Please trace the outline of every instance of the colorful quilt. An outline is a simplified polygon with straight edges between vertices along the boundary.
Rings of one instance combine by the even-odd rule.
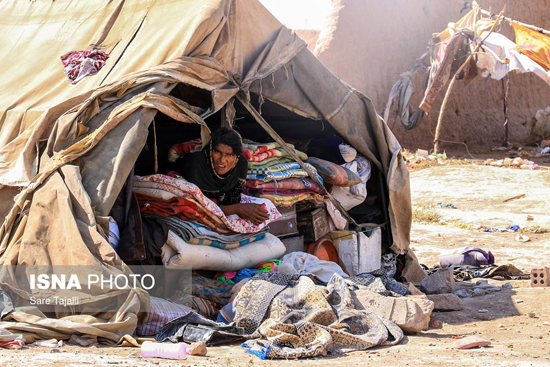
[[[261,230],[271,222],[281,217],[281,215],[271,201],[264,199],[241,195],[241,203],[250,203],[265,204],[269,214],[269,219],[259,225],[255,225],[251,222],[242,218],[237,215],[226,216],[218,205],[211,200],[207,198],[197,186],[191,183],[175,178],[160,174],[146,176],[135,176],[134,183],[134,190],[141,188],[148,188],[153,187],[174,195],[179,198],[192,200],[198,203],[209,214],[220,219],[223,224],[231,231],[239,233],[248,233],[257,232]],[[211,229],[216,230],[206,224],[195,218],[199,223],[207,225]]]

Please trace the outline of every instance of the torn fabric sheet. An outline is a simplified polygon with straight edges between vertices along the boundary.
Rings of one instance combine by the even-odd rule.
[[[513,70],[523,73],[532,72],[550,85],[550,73],[537,63],[525,55],[514,49],[518,45],[501,34],[492,32],[484,42],[482,48],[487,52],[482,52],[478,53],[477,67],[482,71],[482,77],[490,77],[497,80],[501,79],[507,74]],[[487,35],[487,32],[483,32],[480,38],[484,39]]]
[[[71,51],[60,57],[64,67],[64,73],[72,84],[75,84],[85,77],[96,73],[103,67],[108,57],[107,53],[97,50],[92,50],[88,51]]]

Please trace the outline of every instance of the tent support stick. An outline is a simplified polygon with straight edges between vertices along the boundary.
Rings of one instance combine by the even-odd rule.
[[[438,120],[436,127],[435,135],[434,140],[434,153],[437,154],[439,153],[439,139],[441,127],[441,123],[444,111],[452,88],[456,79],[456,78],[453,77],[451,81],[447,90],[440,109]]]
[[[334,205],[351,224],[356,226],[358,225],[337,200],[333,198],[331,194],[327,191],[325,187],[316,176],[304,163],[297,155],[275,131],[263,118],[255,108],[248,102],[246,97],[243,94],[243,92],[239,92],[236,96],[237,98],[255,119],[264,129],[302,168],[308,173],[309,177],[323,189],[328,197]]]
[[[440,109],[434,140],[434,152],[435,154],[439,153],[439,139],[441,127],[441,123],[444,110],[451,90],[455,80],[462,71],[470,61],[470,60],[476,53],[479,49],[483,43],[489,36],[493,31],[497,24],[500,20],[506,7],[505,5],[487,35],[476,47],[457,71],[451,80]]]
[[[508,146],[509,132],[509,126],[508,121],[509,123],[508,112],[508,102],[509,80],[509,74],[506,74],[505,78],[502,79],[502,84],[504,92],[503,104],[504,110],[504,115],[505,119],[504,123],[505,129],[505,139],[503,143],[503,146]]]

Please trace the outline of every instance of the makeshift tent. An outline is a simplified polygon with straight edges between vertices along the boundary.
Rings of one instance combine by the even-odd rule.
[[[23,2],[10,0],[0,2],[0,51],[2,55],[0,86],[0,262],[5,265],[98,265],[107,276],[117,271],[110,266],[123,264],[106,239],[108,231],[107,217],[146,143],[153,120],[166,117],[179,122],[182,129],[193,128],[205,137],[210,127],[232,122],[236,113],[248,116],[242,126],[253,120],[243,107],[259,108],[264,100],[263,116],[279,134],[292,126],[299,133],[334,131],[370,160],[380,173],[383,197],[390,224],[387,229],[391,250],[408,258],[403,275],[413,283],[425,277],[409,247],[411,212],[409,177],[397,140],[378,116],[370,100],[335,77],[307,50],[304,42],[282,25],[256,0],[204,0],[170,1],[166,0],[72,1],[68,0]],[[7,328],[45,337],[66,337],[73,333],[85,333],[116,342],[123,334],[132,333],[138,322],[136,305],[148,302],[147,294],[138,289],[106,293],[92,288],[87,303],[111,296],[118,307],[118,313],[93,319],[66,319],[60,310],[53,319],[22,311],[13,312],[9,317],[18,322]],[[109,56],[101,70],[71,85],[64,72],[60,58],[70,51],[102,50]],[[27,300],[30,295],[20,290],[17,284],[3,276],[2,288]],[[233,101],[240,95],[241,104]]]

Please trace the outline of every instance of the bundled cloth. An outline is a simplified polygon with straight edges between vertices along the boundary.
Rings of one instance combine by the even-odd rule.
[[[159,174],[141,177],[135,176],[133,191],[137,196],[140,207],[142,213],[154,214],[165,217],[172,215],[176,215],[185,220],[194,220],[221,234],[248,233],[258,232],[268,225],[272,221],[278,219],[281,215],[270,200],[241,195],[241,203],[248,203],[265,204],[269,214],[269,219],[259,225],[255,225],[249,221],[234,215],[226,216],[218,205],[206,197],[198,187],[192,183],[168,176]]]
[[[97,50],[92,50],[88,51],[71,51],[60,57],[64,68],[64,73],[72,84],[75,84],[85,77],[93,74],[99,71],[104,65],[108,57],[107,53]]]
[[[167,224],[167,227],[174,232],[186,242],[190,244],[205,246],[210,246],[219,248],[228,249],[239,247],[255,241],[261,240],[265,238],[267,232],[267,228],[262,229],[261,231],[252,233],[227,235],[220,234],[194,221],[186,221],[174,216],[160,218]]]
[[[289,195],[294,195],[300,193],[312,193],[323,194],[323,190],[315,182],[309,178],[289,178],[278,181],[274,181],[264,182],[256,180],[246,180],[244,193],[249,195],[262,194]]]
[[[325,355],[329,352],[342,352],[354,350],[363,350],[380,345],[395,345],[403,339],[404,334],[398,326],[384,317],[371,313],[355,309],[351,294],[345,281],[339,274],[334,274],[325,288],[318,286],[307,276],[294,276],[278,273],[260,273],[246,283],[239,293],[236,308],[235,325],[244,329],[244,333],[254,339],[247,341],[241,345],[250,353],[264,359],[308,358]]]
[[[243,154],[249,163],[249,167],[254,167],[256,162],[268,163],[272,157],[285,157],[292,161],[289,154],[282,148],[280,147],[279,143],[274,142],[270,143],[262,144],[254,142],[246,139],[243,145]],[[296,150],[292,144],[287,144],[298,156],[300,159],[304,160],[308,158],[306,154],[298,150]]]
[[[264,166],[253,169],[249,169],[247,177],[248,180],[268,182],[275,180],[281,180],[293,177],[308,177],[307,173],[299,164],[294,162],[295,163],[286,163],[269,166]],[[321,183],[323,182],[322,178],[317,174],[317,170],[311,165],[308,163],[304,163],[317,177]]]
[[[307,200],[310,201],[314,201],[319,204],[323,203],[323,198],[321,195],[312,193],[300,193],[302,194],[288,195],[280,195],[264,194],[260,194],[256,195],[256,197],[264,199],[270,200],[275,206],[282,207],[290,206],[299,202]]]
[[[202,139],[195,139],[193,140],[173,145],[169,150],[168,155],[168,159],[170,162],[174,162],[178,159],[182,158],[186,154],[198,151],[202,148]]]

